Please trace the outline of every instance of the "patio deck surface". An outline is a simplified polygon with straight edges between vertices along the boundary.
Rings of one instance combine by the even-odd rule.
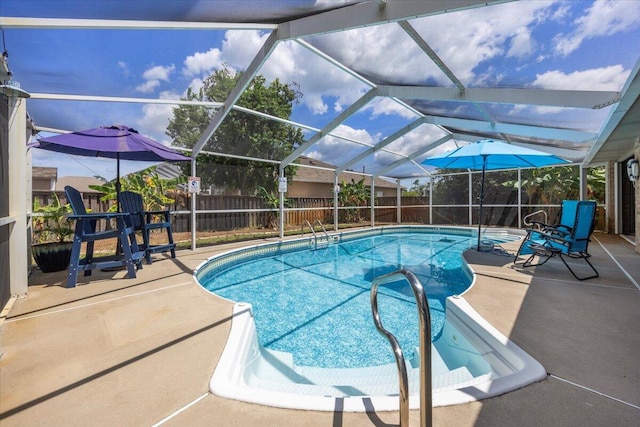
[[[89,279],[80,275],[76,289],[64,289],[66,272],[44,274],[37,272],[30,277],[29,297],[13,301],[0,324],[0,426],[22,426],[362,426],[386,426],[398,424],[398,412],[353,413],[301,411],[267,407],[221,398],[209,393],[208,384],[230,331],[232,304],[202,290],[192,279],[192,270],[206,258],[246,243],[179,251],[177,259],[155,254],[153,265],[145,265],[136,279],[124,279],[125,272],[95,272]],[[596,233],[590,247],[591,259],[601,277],[579,283],[559,260],[553,259],[545,265],[524,271],[512,267],[512,258],[467,250],[465,257],[477,274],[476,285],[464,296],[472,306],[497,329],[539,361],[549,373],[547,379],[515,391],[483,401],[433,409],[434,426],[635,426],[640,424],[640,260],[629,243],[617,236]],[[419,425],[419,411],[411,411],[411,426]],[[518,243],[509,243],[504,248],[514,253]]]

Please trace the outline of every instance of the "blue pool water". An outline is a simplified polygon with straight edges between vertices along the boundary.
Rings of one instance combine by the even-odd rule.
[[[209,269],[198,279],[205,288],[218,295],[237,302],[246,302],[252,305],[260,344],[268,349],[291,353],[296,365],[329,368],[349,368],[373,366],[395,363],[388,344],[375,328],[371,314],[370,291],[372,279],[401,268],[413,271],[425,287],[431,311],[433,341],[437,339],[444,325],[445,298],[464,292],[470,286],[470,278],[462,268],[462,252],[473,244],[474,238],[465,236],[415,233],[408,232],[379,235],[333,244],[316,249],[299,250],[252,258],[217,269]],[[418,344],[418,318],[414,297],[407,283],[403,281],[380,286],[378,300],[383,325],[398,338],[407,359],[411,359]]]

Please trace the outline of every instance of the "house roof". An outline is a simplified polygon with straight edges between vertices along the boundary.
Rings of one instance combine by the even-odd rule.
[[[58,179],[56,183],[56,191],[64,191],[65,186],[69,185],[73,187],[82,193],[93,193],[97,194],[101,192],[89,188],[89,185],[101,185],[105,184],[104,181],[92,177],[72,176],[65,176]]]
[[[57,179],[57,167],[41,167],[33,166],[32,169],[32,178],[41,179]]]
[[[297,168],[295,176],[293,176],[292,181],[296,182],[308,182],[333,184],[334,180],[334,171],[337,167],[328,163],[317,160],[304,156],[300,156],[295,164],[302,165],[309,167],[301,167]],[[371,185],[371,176],[361,174],[353,172],[346,171],[338,174],[338,183],[343,182],[350,183],[352,180],[357,182],[364,177],[364,183],[367,187]],[[396,184],[380,178],[376,178],[374,182],[376,188],[397,188]]]

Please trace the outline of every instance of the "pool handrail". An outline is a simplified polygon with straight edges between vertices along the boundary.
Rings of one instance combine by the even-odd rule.
[[[401,348],[395,336],[384,328],[380,319],[377,298],[379,285],[393,282],[403,278],[409,283],[415,297],[419,316],[420,366],[420,426],[432,427],[432,383],[431,350],[431,324],[429,306],[423,286],[415,274],[409,270],[401,269],[394,272],[373,278],[371,290],[371,302],[373,318],[378,331],[387,338],[392,347],[399,375],[399,405],[400,427],[405,427],[409,425],[409,400],[408,379],[406,365]]]
[[[314,227],[317,223],[320,227],[323,232],[327,245],[328,245],[330,241],[330,237],[324,226],[318,218],[313,222],[313,226],[308,220],[304,220],[301,225],[301,233],[304,237],[304,227],[306,223],[314,237],[314,244],[316,248],[319,240],[317,234],[315,231]]]

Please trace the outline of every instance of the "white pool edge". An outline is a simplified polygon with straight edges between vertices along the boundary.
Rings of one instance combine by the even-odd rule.
[[[250,304],[240,303],[234,305],[231,330],[226,346],[210,381],[210,391],[217,396],[252,403],[283,408],[328,411],[339,410],[349,412],[382,411],[391,411],[398,410],[398,395],[372,396],[337,397],[289,393],[251,387],[244,382],[244,369],[248,358],[259,353],[254,322]],[[463,297],[450,297],[447,302],[447,315],[462,322],[498,353],[513,364],[521,367],[518,371],[503,377],[476,383],[469,387],[453,390],[433,390],[433,406],[444,406],[471,402],[509,392],[546,378],[546,370],[534,359],[498,331],[477,313]],[[410,408],[419,409],[419,390],[410,390]]]

